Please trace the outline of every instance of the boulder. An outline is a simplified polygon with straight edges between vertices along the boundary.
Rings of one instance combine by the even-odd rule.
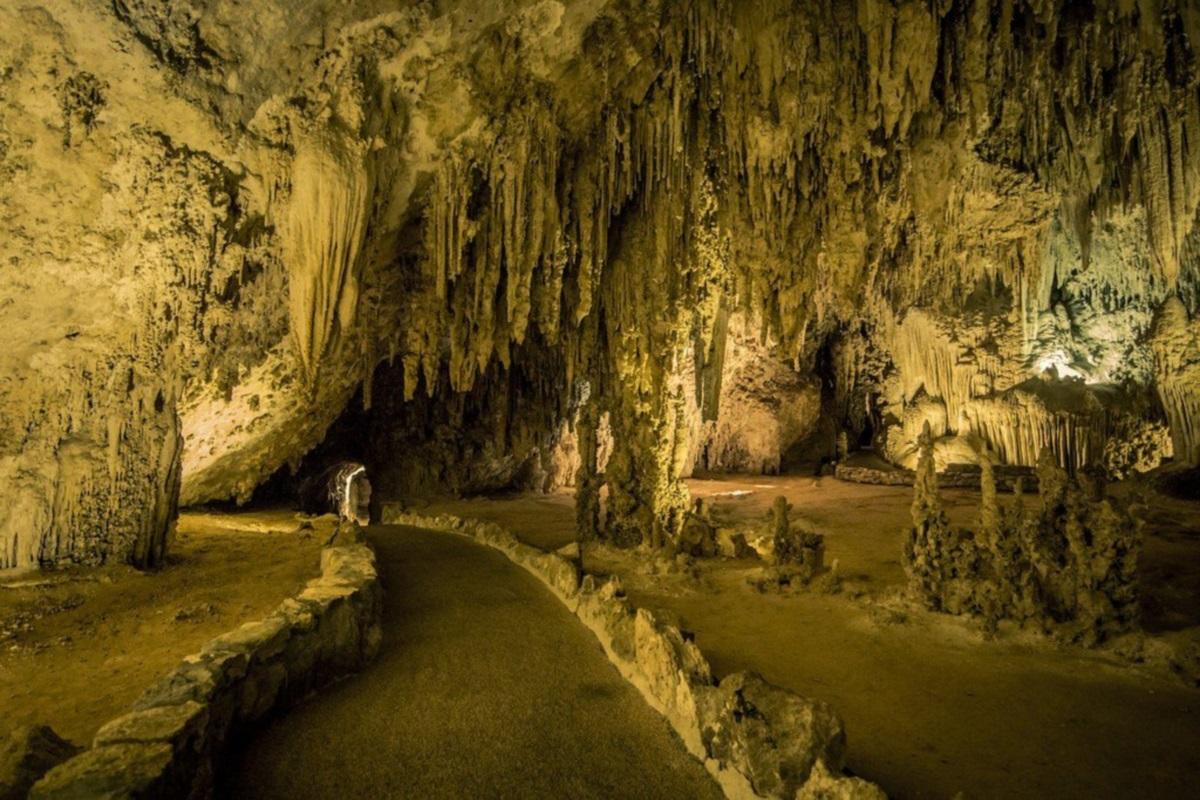
[[[0,753],[0,800],[23,800],[33,785],[46,773],[63,762],[80,752],[81,748],[59,737],[48,725],[22,727],[14,731],[3,743]]]
[[[31,800],[81,800],[85,798],[111,798],[187,796],[187,791],[181,791],[182,787],[171,785],[172,767],[175,760],[171,745],[164,742],[107,745],[91,749],[61,764],[48,772],[33,788],[28,795]]]
[[[187,701],[178,705],[162,706],[134,711],[105,723],[92,740],[95,747],[110,745],[143,742],[170,742],[178,749],[182,749],[202,736],[207,724],[207,707],[193,701]]]
[[[658,620],[652,612],[639,607],[633,611],[634,658],[633,666],[634,682],[653,707],[666,718],[692,754],[703,759],[702,721],[711,714],[706,709],[711,705],[715,684],[709,664],[696,646],[677,628]]]
[[[828,704],[800,696],[770,684],[756,674],[741,672],[725,677],[718,686],[714,703],[706,708],[710,716],[703,721],[702,734],[707,752],[723,766],[732,767],[749,781],[755,793],[764,797],[792,798],[805,783],[819,760],[840,770],[844,757],[845,735],[841,720]]]

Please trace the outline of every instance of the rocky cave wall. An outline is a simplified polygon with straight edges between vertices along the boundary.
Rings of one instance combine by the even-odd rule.
[[[853,433],[871,426],[886,454],[903,463],[926,419],[941,424],[943,461],[955,461],[973,435],[1007,461],[1026,461],[1046,444],[1069,467],[1092,462],[1123,440],[1112,460],[1147,465],[1170,444],[1177,460],[1199,460],[1196,212],[1200,197],[1199,7],[1188,0],[817,0],[534,1],[413,3],[258,0],[251,7],[228,0],[42,0],[0,8],[0,328],[8,332],[0,378],[0,478],[7,491],[0,524],[0,567],[120,558],[152,564],[165,548],[175,504],[246,497],[273,472],[310,452],[357,391],[367,412],[381,402],[400,425],[502,417],[509,432],[496,441],[544,450],[570,433],[583,532],[664,541],[677,533],[688,498],[679,478],[697,466],[773,470],[787,447],[749,440],[769,417],[780,439],[810,435],[817,404]],[[499,415],[479,392],[503,388],[542,406]],[[814,399],[820,353],[833,353],[833,405]],[[602,481],[609,487],[609,522],[599,531],[595,498]],[[403,406],[428,390],[447,409]],[[1048,368],[1088,383],[1038,378]]]

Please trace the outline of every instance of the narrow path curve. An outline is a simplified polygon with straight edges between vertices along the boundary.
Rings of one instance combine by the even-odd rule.
[[[378,660],[364,673],[331,688],[267,725],[244,747],[232,767],[227,796],[243,798],[656,798],[721,798],[720,791],[669,728],[606,659],[597,641],[537,580],[499,554],[465,538],[407,527],[377,526],[369,529],[385,585],[383,645]]]

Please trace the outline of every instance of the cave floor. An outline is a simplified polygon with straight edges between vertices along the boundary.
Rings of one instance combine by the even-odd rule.
[[[795,508],[793,517],[826,535],[826,564],[837,561],[843,589],[835,594],[816,590],[763,594],[748,583],[760,570],[754,560],[698,562],[699,574],[652,574],[643,555],[604,547],[588,549],[587,571],[619,574],[634,603],[660,611],[693,633],[718,675],[751,668],[770,681],[831,703],[847,722],[850,770],[878,783],[898,798],[998,797],[1114,798],[1191,796],[1200,773],[1200,691],[1171,674],[1162,654],[1169,642],[1191,647],[1200,637],[1200,504],[1157,497],[1147,510],[1146,545],[1141,564],[1146,622],[1145,664],[1135,665],[1119,653],[1139,647],[1139,636],[1093,651],[1058,645],[1038,635],[1004,628],[990,641],[969,621],[912,609],[899,595],[904,579],[899,559],[902,530],[908,519],[911,489],[850,484],[830,478],[741,476],[690,481],[692,495],[709,498],[715,518],[726,523],[761,519],[776,496],[784,493]],[[413,509],[423,513],[446,512],[499,522],[533,545],[553,549],[573,540],[573,498],[566,493],[415,502]],[[954,523],[969,524],[977,512],[978,492],[947,489],[942,498]]]
[[[720,790],[667,725],[618,674],[593,636],[541,583],[497,552],[458,536],[393,526],[370,527],[385,590],[382,646],[377,661],[365,672],[329,689],[270,723],[248,742],[222,796],[258,798],[497,797],[643,798],[720,798]]]
[[[297,521],[292,510],[249,514],[183,512],[166,564],[146,573],[126,566],[79,568],[43,573],[0,573],[0,736],[21,725],[49,724],[62,737],[87,745],[100,725],[126,712],[143,690],[187,655],[198,651],[208,640],[250,620],[265,616],[287,597],[296,594],[319,570],[319,552],[333,525],[332,520],[316,520],[312,532],[296,533]]]

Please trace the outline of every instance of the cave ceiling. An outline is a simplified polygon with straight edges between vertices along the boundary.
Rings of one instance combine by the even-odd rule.
[[[1154,401],[1176,459],[1200,461],[1200,265],[1195,228],[1200,192],[1200,3],[1184,0],[571,1],[402,3],[371,0],[33,0],[0,6],[0,477],[8,501],[0,515],[0,566],[123,558],[154,562],[178,505],[245,497],[282,466],[299,463],[350,403],[465,394],[522,358],[547,365],[534,392],[563,419],[588,398],[604,410],[610,506],[652,537],[669,536],[686,501],[677,476],[702,457],[685,439],[685,412],[716,420],[718,400],[761,404],[782,385],[796,398],[779,430],[796,439],[819,404],[810,375],[827,360],[842,418],[885,412],[894,422],[893,460],[912,459],[917,429],[931,418],[949,435],[969,424],[1008,460],[1032,463],[1048,441],[1082,463],[1105,446],[1050,419],[1068,399],[1043,397],[1026,382],[1047,369]],[[726,354],[764,351],[793,376],[739,362],[720,380]],[[774,458],[738,453],[728,463],[762,470]],[[720,430],[711,452],[735,452],[736,431]],[[583,413],[579,441],[594,442],[599,418]],[[1092,392],[1071,407],[1084,416],[1101,413]]]

